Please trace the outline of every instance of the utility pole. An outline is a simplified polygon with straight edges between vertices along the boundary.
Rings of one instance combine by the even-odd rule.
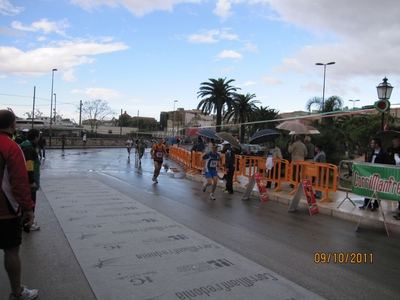
[[[123,111],[121,108],[120,121],[120,135],[122,135],[122,111]]]
[[[34,128],[34,124],[35,108],[35,98],[36,86],[34,86],[33,100],[33,104],[32,117],[32,124],[31,128],[33,129]]]
[[[80,127],[79,134],[81,138],[81,134],[82,118],[82,107],[83,103],[82,105],[82,100],[80,100],[79,116],[79,129]]]

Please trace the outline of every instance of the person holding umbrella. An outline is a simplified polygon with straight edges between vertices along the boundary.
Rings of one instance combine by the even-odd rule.
[[[223,151],[225,154],[225,165],[224,165],[226,173],[225,179],[226,181],[226,188],[224,192],[225,193],[233,194],[234,193],[233,188],[233,180],[235,168],[235,152],[228,141],[225,141],[222,143],[223,147]]]

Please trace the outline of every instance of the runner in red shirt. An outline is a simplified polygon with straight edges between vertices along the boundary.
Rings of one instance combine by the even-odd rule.
[[[158,138],[157,143],[152,146],[150,153],[151,156],[154,161],[154,174],[152,180],[156,183],[158,183],[157,178],[159,175],[163,161],[163,157],[167,155],[165,146],[163,142],[162,138]]]

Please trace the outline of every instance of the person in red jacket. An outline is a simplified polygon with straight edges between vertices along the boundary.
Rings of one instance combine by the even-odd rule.
[[[24,156],[20,147],[11,138],[16,128],[16,117],[11,111],[5,110],[0,110],[0,247],[4,252],[4,266],[8,276],[11,286],[11,292],[10,299],[35,299],[39,291],[35,289],[29,289],[21,284],[21,261],[19,253],[19,248],[22,241],[22,224],[25,228],[29,228],[34,222],[34,215],[33,210],[34,204],[32,200]]]

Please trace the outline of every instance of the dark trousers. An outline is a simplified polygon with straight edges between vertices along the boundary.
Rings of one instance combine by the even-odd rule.
[[[272,178],[277,179],[278,179],[278,174],[276,173],[279,173],[274,171],[276,171],[275,167],[272,167],[271,170],[267,171],[270,172],[271,172],[272,176]],[[271,181],[267,181],[266,188],[270,188],[271,186]],[[275,188],[277,185],[277,183],[275,183]]]
[[[226,184],[226,189],[229,193],[233,193],[233,184],[234,170],[235,172],[234,167],[230,167],[228,172],[227,172],[225,176]]]
[[[45,148],[39,148],[39,155],[41,159],[42,157],[45,158]]]
[[[374,200],[372,203],[372,199],[369,205],[369,208],[374,207],[374,208],[378,208],[379,206],[379,204],[377,200]],[[364,200],[364,204],[365,208],[367,206],[370,199],[369,198],[365,198]]]

